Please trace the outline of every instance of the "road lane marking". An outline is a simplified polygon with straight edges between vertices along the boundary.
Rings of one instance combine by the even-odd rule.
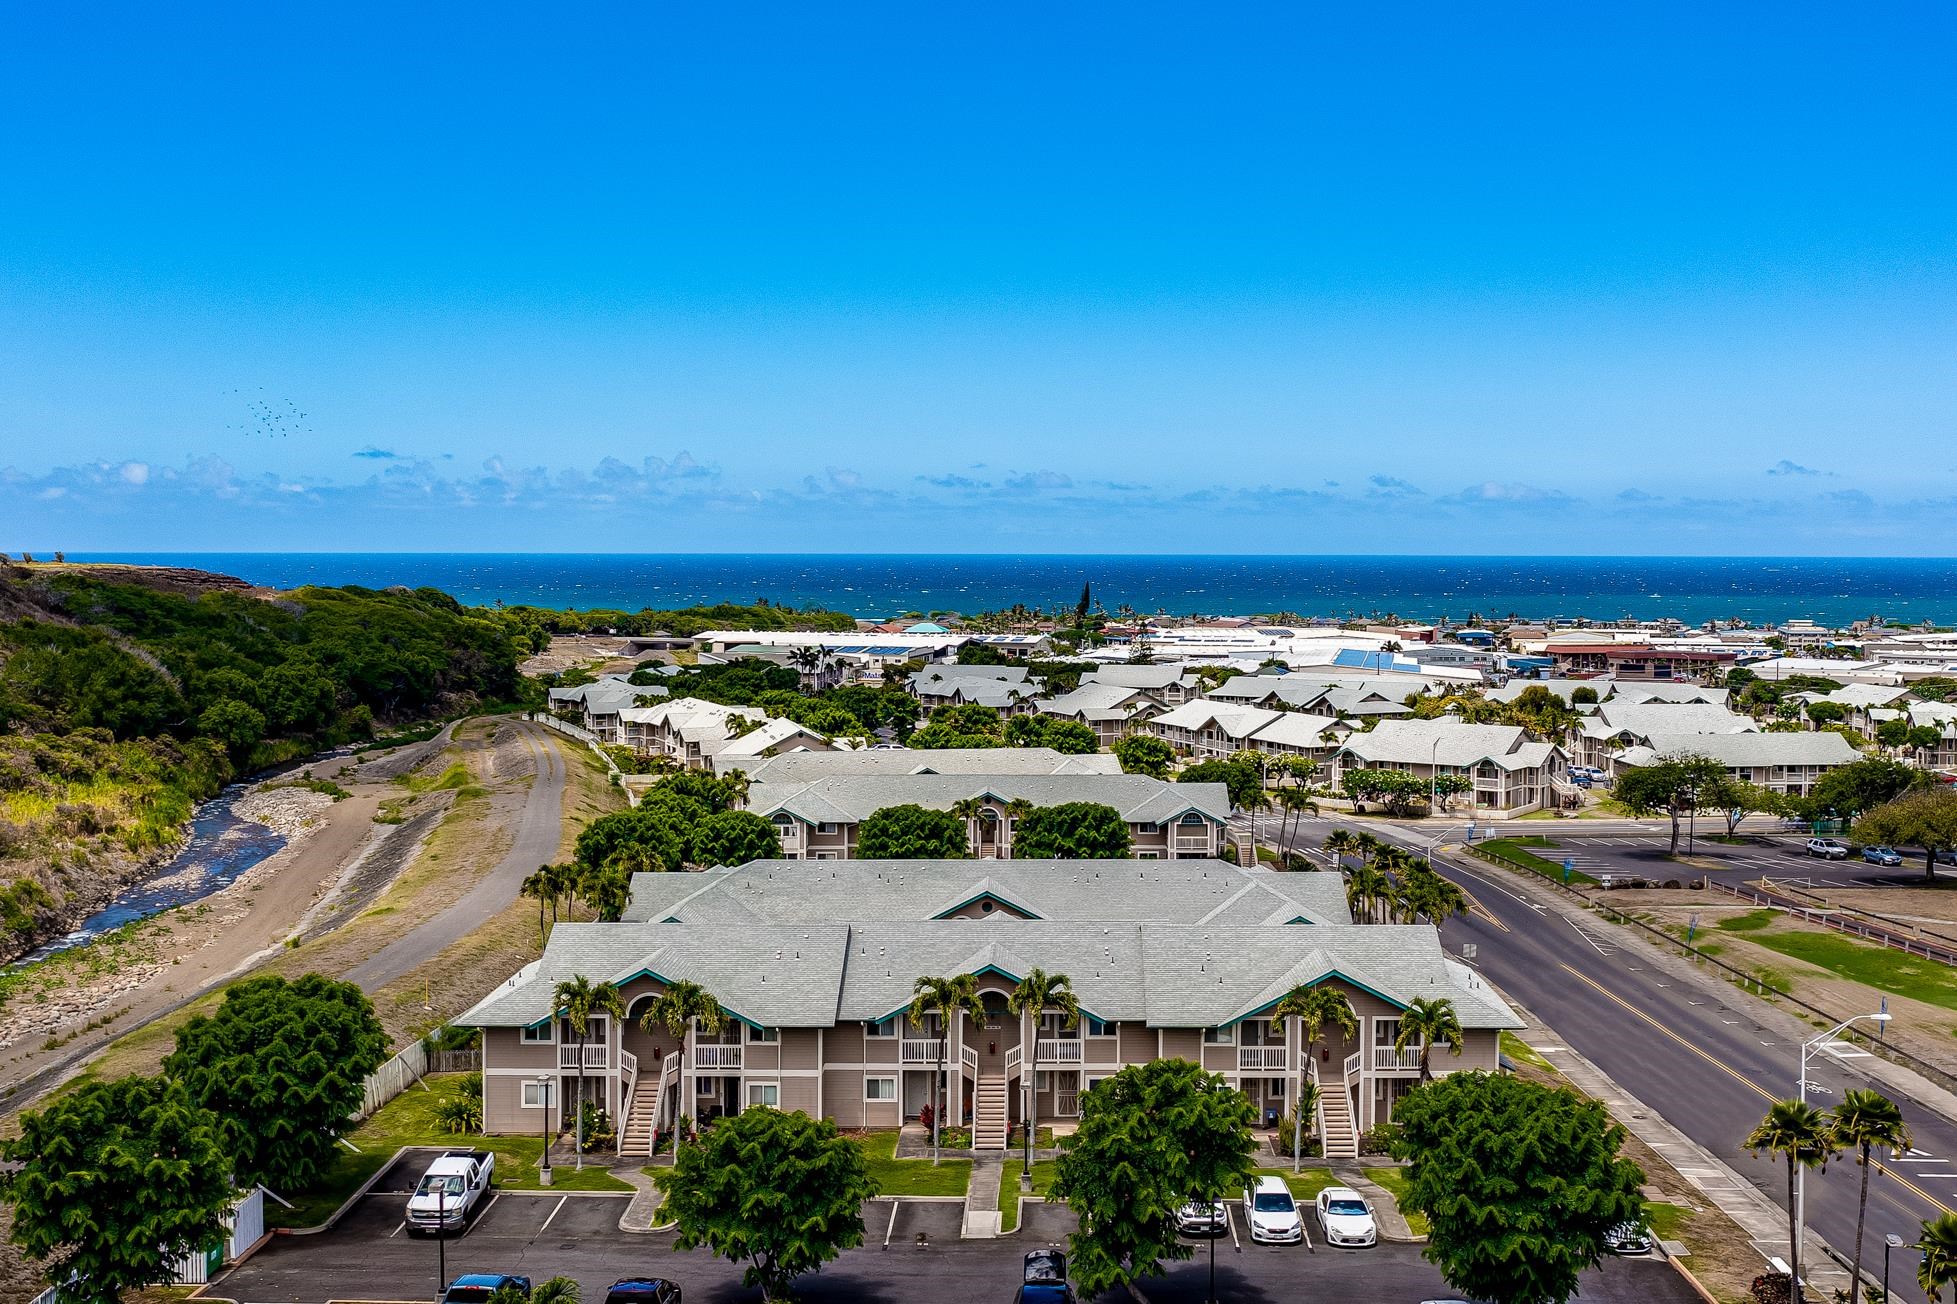
[[[1558,966],[1600,994],[1768,1101],[1776,1102],[1781,1099],[1649,1014],[1621,998],[1578,970],[1566,964]],[[1871,1158],[1871,1165],[1942,1212],[1952,1213],[1957,1211],[1929,1193],[1902,1174]]]
[[[1580,937],[1593,947],[1600,956],[1608,958],[1610,953],[1599,942],[1588,933],[1572,917],[1567,920]]]
[[[538,1236],[548,1229],[554,1219],[568,1201],[568,1195],[560,1198],[558,1203],[552,1210],[538,1230]]]

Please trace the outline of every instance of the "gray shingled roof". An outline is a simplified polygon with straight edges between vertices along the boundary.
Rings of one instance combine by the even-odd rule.
[[[1619,764],[1636,767],[1661,757],[1691,754],[1712,758],[1729,767],[1848,765],[1860,759],[1860,754],[1836,732],[1818,732],[1713,734],[1660,733],[1651,735],[1649,748],[1630,748],[1617,758]]]
[[[1289,923],[1299,918],[1321,925],[1349,922],[1341,876],[1328,873],[1285,873],[1243,868],[1218,860],[771,860],[693,874],[635,874],[626,921],[762,923],[926,921],[989,895],[1043,921],[1203,923],[1246,926]]]
[[[1450,719],[1428,720],[1384,720],[1369,733],[1354,733],[1345,742],[1345,752],[1369,764],[1425,766],[1436,761],[1443,766],[1468,767],[1487,759],[1506,769],[1527,768],[1542,764],[1552,749],[1549,744],[1531,742],[1521,727],[1468,724]]]
[[[1750,717],[1733,713],[1721,705],[1656,701],[1629,702],[1613,701],[1602,705],[1580,724],[1581,732],[1592,737],[1611,737],[1626,732],[1638,737],[1647,737],[1655,733],[1721,734],[1756,731],[1757,725]]]
[[[959,774],[1120,774],[1118,757],[1101,753],[1070,755],[1047,748],[982,748],[936,749],[875,748],[856,751],[790,754],[748,763],[745,770],[752,783],[799,784],[830,776],[901,775],[920,773]]]
[[[1079,801],[1113,806],[1130,824],[1170,821],[1192,808],[1221,823],[1231,816],[1227,790],[1221,783],[1173,783],[1135,774],[1098,774],[1094,775],[935,775],[835,776],[801,784],[757,784],[749,787],[746,808],[766,817],[782,811],[811,822],[857,823],[885,807],[908,804],[943,810],[962,799],[989,795],[1005,800],[1024,799],[1040,807]]]

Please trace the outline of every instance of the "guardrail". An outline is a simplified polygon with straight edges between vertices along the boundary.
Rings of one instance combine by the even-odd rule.
[[[1871,941],[1890,949],[1895,949],[1948,965],[1957,966],[1957,944],[1945,945],[1930,941],[1925,937],[1877,922],[1868,922],[1836,913],[1850,908],[1831,906],[1824,910],[1803,905],[1776,890],[1737,886],[1709,880],[1707,886],[1748,902],[1777,909],[1808,922]]]

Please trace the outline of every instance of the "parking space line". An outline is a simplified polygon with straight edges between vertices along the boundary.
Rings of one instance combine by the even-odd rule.
[[[894,1232],[895,1223],[901,1208],[901,1202],[893,1198],[890,1217],[883,1243],[883,1248],[887,1250]]]
[[[465,1222],[462,1238],[466,1238],[471,1232],[485,1220],[503,1194],[500,1190],[493,1194],[490,1202],[483,1207],[481,1214],[474,1218]]]
[[[557,1215],[568,1201],[569,1196],[563,1196],[538,1229],[538,1236],[545,1232]]]
[[[389,1234],[389,1238],[391,1239],[400,1233],[406,1226],[405,1219],[392,1230]]]

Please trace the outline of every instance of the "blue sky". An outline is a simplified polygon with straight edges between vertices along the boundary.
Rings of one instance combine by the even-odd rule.
[[[1956,83],[1947,73],[1957,11],[1934,5],[1532,6],[579,6],[387,6],[16,9],[0,58],[0,548],[758,551],[763,550],[1951,554],[1957,534]]]

